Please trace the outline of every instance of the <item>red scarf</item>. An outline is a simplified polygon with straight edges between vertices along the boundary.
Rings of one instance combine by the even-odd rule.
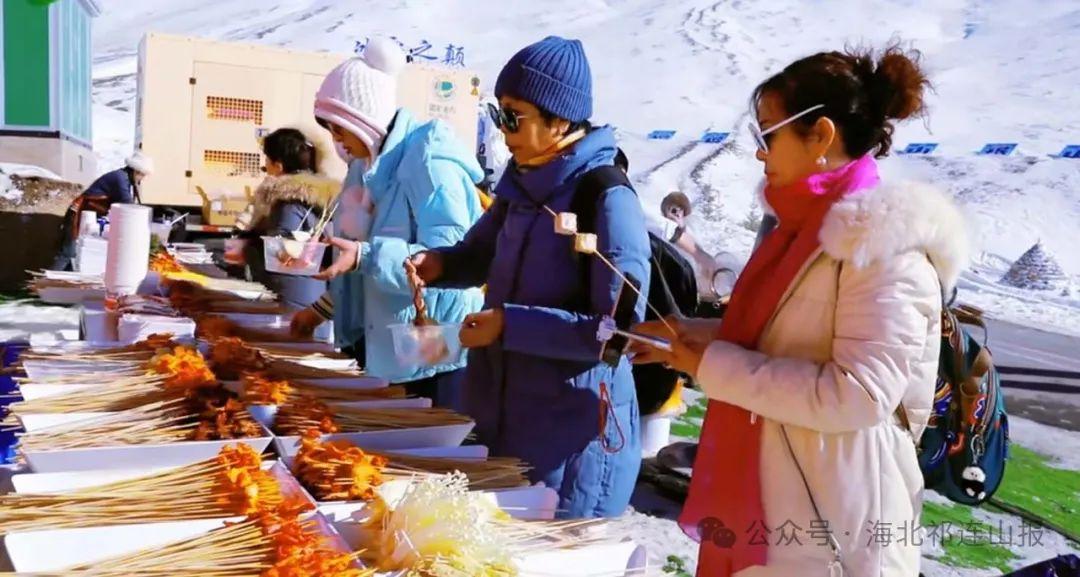
[[[697,576],[724,577],[751,566],[765,564],[768,538],[761,495],[760,462],[761,422],[743,408],[717,401],[709,401],[689,492],[679,523],[687,534],[701,543]],[[765,189],[766,199],[776,212],[779,224],[754,253],[736,283],[717,338],[754,351],[785,294],[820,245],[819,232],[826,215],[833,204],[848,194],[874,186],[879,182],[875,160],[869,154],[838,169],[816,174],[787,186]]]

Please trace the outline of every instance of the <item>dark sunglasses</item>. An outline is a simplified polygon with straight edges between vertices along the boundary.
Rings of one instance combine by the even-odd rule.
[[[491,103],[487,103],[487,109],[490,117],[497,128],[505,130],[511,133],[516,133],[520,127],[520,120],[528,117],[510,109],[496,106]]]

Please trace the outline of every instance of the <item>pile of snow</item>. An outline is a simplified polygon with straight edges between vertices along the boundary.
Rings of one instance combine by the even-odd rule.
[[[53,172],[38,166],[14,163],[6,163],[0,162],[0,200],[11,202],[21,202],[25,192],[16,185],[11,177],[30,178],[42,178],[63,181],[61,177]]]
[[[1016,261],[1002,279],[1001,282],[1013,287],[1032,290],[1059,290],[1068,283],[1068,278],[1054,258],[1045,250],[1040,242],[1035,244]]]
[[[65,180],[55,173],[39,166],[11,163],[0,163],[0,175],[4,175],[17,176],[25,178],[45,178],[55,180]]]
[[[0,173],[0,200],[13,201],[17,201],[21,199],[23,194],[23,191],[15,186],[10,176],[6,174]]]
[[[973,305],[987,312],[992,317],[1047,331],[1080,336],[1080,292],[1066,290],[1061,292],[1037,291],[1012,287],[1000,282],[1013,264],[1013,260],[992,253],[983,253],[976,256],[969,271],[962,276],[958,284],[960,301]]]

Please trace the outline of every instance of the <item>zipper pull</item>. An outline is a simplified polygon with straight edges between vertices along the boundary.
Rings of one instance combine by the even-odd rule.
[[[750,423],[751,425],[756,424],[757,420],[757,414],[751,411],[750,416]]]

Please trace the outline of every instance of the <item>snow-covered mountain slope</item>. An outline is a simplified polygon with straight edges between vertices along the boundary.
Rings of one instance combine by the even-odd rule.
[[[654,211],[665,193],[679,188],[697,203],[696,230],[710,248],[747,255],[753,236],[747,221],[754,211],[753,188],[761,173],[745,131],[749,94],[756,84],[798,57],[847,45],[882,46],[897,37],[921,50],[936,90],[929,96],[930,118],[898,126],[896,145],[927,140],[942,143],[934,157],[892,157],[885,162],[886,174],[932,179],[952,192],[966,210],[977,250],[1013,261],[1038,240],[1060,263],[1066,273],[1080,276],[1080,185],[1080,161],[1049,158],[1067,143],[1080,143],[1080,63],[1070,57],[1070,43],[1080,32],[1080,5],[1069,0],[743,0],[566,0],[483,2],[472,0],[269,0],[261,3],[248,0],[102,0],[106,11],[95,23],[95,143],[105,167],[117,165],[130,148],[134,123],[135,55],[139,39],[148,30],[347,53],[357,41],[376,34],[396,35],[408,48],[430,43],[430,54],[442,57],[448,45],[463,46],[466,65],[479,71],[488,90],[505,60],[521,47],[550,33],[583,39],[595,76],[596,120],[618,125],[644,200]],[[1020,142],[1012,158],[976,157],[972,153],[988,142]],[[974,299],[1002,316],[1032,320],[1013,311],[1008,299]],[[706,129],[734,133],[727,146],[694,143]],[[1080,314],[1047,315],[1053,324],[1080,327]],[[644,136],[656,129],[678,130],[672,141],[650,141]]]

